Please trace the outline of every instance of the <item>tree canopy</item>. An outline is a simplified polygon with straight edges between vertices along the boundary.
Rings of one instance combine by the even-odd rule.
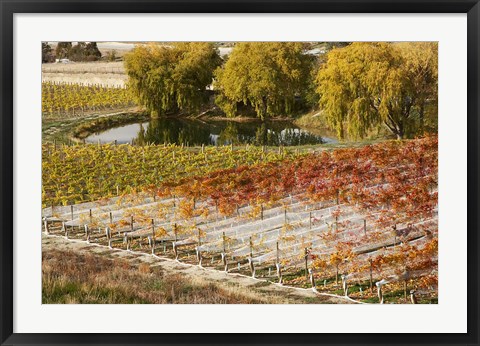
[[[83,42],[78,42],[73,47],[72,42],[58,42],[56,49],[56,57],[59,59],[67,58],[73,61],[95,61],[100,59],[102,55],[100,51],[97,46],[97,42]],[[42,48],[43,51],[43,45]]]
[[[98,60],[103,56],[98,48],[98,47],[96,42],[88,42],[84,47],[80,58],[79,61],[94,61]],[[80,44],[80,42],[77,43]]]
[[[423,117],[426,104],[436,100],[438,67],[437,62],[438,51],[436,43],[383,43],[354,43],[343,48],[334,49],[328,53],[326,62],[317,74],[317,92],[320,97],[320,105],[329,125],[335,129],[340,139],[345,137],[364,138],[369,131],[382,125],[395,136],[400,139],[407,135],[413,135],[423,131]]]
[[[49,42],[42,42],[42,63],[50,62],[54,60],[51,46],[47,43]]]
[[[185,110],[189,111],[196,110],[206,101],[206,87],[212,83],[214,70],[221,64],[221,59],[213,43],[205,42],[186,42],[182,43],[174,43],[167,46],[153,43],[148,45],[138,45],[129,53],[125,55],[125,63],[126,71],[129,77],[129,84],[139,101],[151,112],[158,115]]]
[[[185,113],[197,111],[210,100],[208,86],[213,82],[216,103],[227,116],[254,114],[262,119],[276,116],[293,115],[300,111],[307,111],[318,104],[328,126],[335,130],[340,139],[348,138],[357,139],[369,136],[383,129],[398,138],[411,137],[436,129],[437,124],[438,47],[436,43],[428,42],[392,43],[384,42],[345,43],[334,42],[326,45],[328,53],[317,56],[309,52],[310,44],[298,42],[242,42],[234,44],[231,54],[222,60],[214,43],[202,42],[186,42],[182,43],[156,43],[139,45],[125,55],[125,66],[129,79],[129,86],[139,101],[147,110],[156,115]]]
[[[72,42],[58,42],[56,48],[56,54],[55,54],[58,59],[68,58],[72,47]]]
[[[271,115],[292,114],[296,96],[300,98],[308,91],[308,84],[311,80],[310,74],[314,59],[312,56],[305,54],[306,44],[298,42],[244,42],[236,44],[224,67],[216,70],[216,81],[214,85],[218,94],[216,102],[225,112],[229,116],[236,116],[238,104],[251,105],[255,110],[257,116],[263,119]]]

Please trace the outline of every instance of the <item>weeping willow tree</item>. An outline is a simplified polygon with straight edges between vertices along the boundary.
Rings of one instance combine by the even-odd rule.
[[[415,105],[412,109],[413,120],[417,120],[414,124],[414,131],[422,133],[428,128],[436,130],[438,125],[438,44],[430,42],[404,42],[396,45],[401,51],[403,59],[403,65],[410,83],[414,87],[416,100]]]
[[[237,115],[237,105],[241,104],[253,107],[257,116],[264,120],[268,116],[284,114],[288,115],[292,113],[296,98],[301,98],[305,92],[310,81],[310,73],[314,59],[312,56],[305,54],[306,44],[298,42],[243,42],[236,44],[224,67],[216,70],[215,75],[215,90],[218,94],[216,99],[217,103],[229,117]]]
[[[342,139],[348,136],[356,139],[365,137],[370,130],[383,126],[400,140],[407,135],[414,135],[423,132],[423,119],[427,102],[436,104],[437,92],[438,51],[436,43],[385,43],[354,43],[344,48],[334,49],[328,53],[326,63],[319,71],[317,77],[317,92],[320,97],[319,103],[329,125],[337,131],[338,137]]]
[[[212,83],[214,70],[220,65],[221,59],[213,43],[203,42],[185,42],[183,43],[173,43],[167,46],[158,44],[138,45],[129,53],[125,55],[125,68],[129,77],[128,84],[135,94],[140,104],[144,105],[153,115],[160,115],[168,113],[175,113],[181,111],[197,111],[207,99],[206,87]]]

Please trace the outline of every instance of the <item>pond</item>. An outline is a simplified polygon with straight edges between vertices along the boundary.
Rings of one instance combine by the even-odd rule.
[[[289,146],[335,142],[334,138],[324,136],[299,127],[288,121],[273,121],[269,122],[253,121],[244,122],[226,121],[209,121],[173,118],[152,119],[148,122],[137,123],[109,129],[100,133],[93,134],[86,138],[86,142],[93,143],[106,143],[116,141],[120,143],[134,143],[138,144],[153,143],[157,144],[170,143],[182,144],[191,146],[202,145],[212,145],[247,144],[276,146],[280,145]]]

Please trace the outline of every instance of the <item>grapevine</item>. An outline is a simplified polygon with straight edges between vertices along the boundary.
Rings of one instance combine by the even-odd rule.
[[[44,117],[63,116],[71,117],[84,115],[89,112],[111,110],[133,106],[135,105],[135,100],[133,95],[128,88],[114,87],[107,87],[100,85],[96,85],[86,86],[77,84],[42,82],[42,114]]]
[[[408,301],[409,289],[413,288],[419,294],[435,299],[438,285],[438,140],[436,136],[408,141],[391,141],[358,148],[350,148],[300,155],[265,153],[259,148],[232,151],[230,147],[211,148],[190,150],[173,146],[149,146],[145,147],[91,145],[74,149],[65,146],[53,152],[50,146],[44,146],[44,163],[48,169],[44,180],[48,182],[49,191],[45,191],[44,202],[67,200],[64,207],[51,207],[45,202],[44,216],[53,221],[62,219],[77,237],[85,237],[81,231],[85,224],[95,228],[110,227],[118,233],[112,246],[158,253],[183,261],[281,282],[289,285],[305,287],[311,285],[316,289],[341,294],[340,279],[360,289],[351,293],[352,297],[369,301],[375,298],[375,281],[390,288],[386,300],[400,293],[404,302]],[[80,186],[91,193],[90,202],[68,207],[68,199],[75,195]],[[115,177],[123,181],[124,192],[117,197],[107,193],[112,187],[108,182]],[[101,243],[105,241],[99,234],[94,241]],[[126,153],[130,153],[137,158],[131,161]],[[77,181],[67,181],[73,175]],[[62,191],[71,191],[69,197]],[[209,166],[205,165],[207,155]]]

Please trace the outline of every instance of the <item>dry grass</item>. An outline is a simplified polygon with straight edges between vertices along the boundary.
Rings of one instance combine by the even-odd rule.
[[[79,74],[86,73],[103,74],[108,73],[125,74],[125,71],[123,62],[72,62],[67,64],[57,63],[50,63],[42,64],[42,73],[68,73]]]
[[[80,303],[85,304],[173,304],[246,304],[269,303],[283,303],[283,298],[276,296],[266,297],[252,290],[248,290],[235,286],[208,283],[200,279],[191,280],[179,274],[165,275],[159,267],[153,267],[143,263],[137,266],[120,259],[113,260],[101,256],[89,254],[80,254],[69,251],[62,251],[54,250],[43,252],[42,270],[43,274],[42,300],[44,304]]]

